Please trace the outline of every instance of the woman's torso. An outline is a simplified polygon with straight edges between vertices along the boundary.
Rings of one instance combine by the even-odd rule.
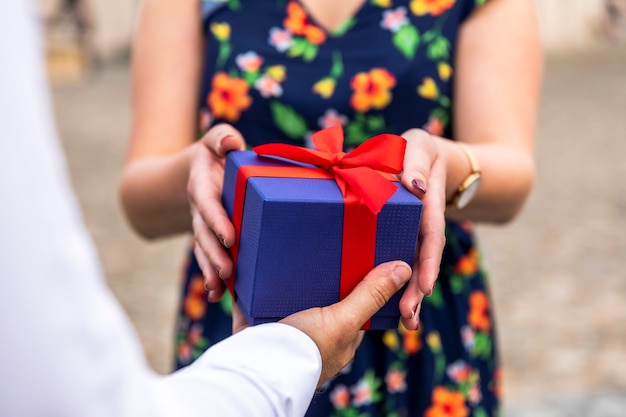
[[[366,0],[341,28],[332,33],[325,30],[311,18],[302,4],[295,0],[231,0],[211,14],[204,23],[207,42],[204,73],[200,99],[200,122],[203,129],[217,122],[231,123],[242,132],[248,144],[252,146],[267,142],[284,142],[306,146],[311,133],[338,123],[344,126],[346,144],[349,148],[381,132],[400,134],[410,128],[424,128],[434,134],[451,137],[451,107],[455,41],[460,24],[475,6],[476,0],[457,1],[451,0]]]

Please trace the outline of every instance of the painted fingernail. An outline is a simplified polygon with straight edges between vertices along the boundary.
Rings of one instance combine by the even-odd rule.
[[[419,313],[421,309],[421,302],[415,306],[415,307],[412,313],[411,319],[416,319],[416,320],[419,324]]]
[[[224,236],[220,235],[218,235],[218,238],[224,247],[229,248],[229,245]]]
[[[435,286],[435,283],[433,283],[431,287],[429,292],[426,294],[424,295],[429,297],[433,294]]]
[[[427,189],[424,183],[419,180],[415,179],[413,179],[411,185],[416,189],[422,192],[422,193],[426,193],[427,191]]]

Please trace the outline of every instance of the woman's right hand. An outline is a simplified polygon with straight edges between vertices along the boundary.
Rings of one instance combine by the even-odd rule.
[[[245,150],[245,141],[240,132],[230,125],[226,124],[221,124],[211,127],[197,144],[191,160],[187,190],[190,206],[194,239],[194,253],[204,276],[205,287],[208,292],[208,301],[213,302],[219,301],[225,292],[224,280],[232,276],[233,264],[227,250],[235,241],[236,237],[234,228],[222,204],[222,191],[225,155],[230,150]]]

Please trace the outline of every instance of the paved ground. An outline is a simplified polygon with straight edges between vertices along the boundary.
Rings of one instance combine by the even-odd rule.
[[[537,154],[539,175],[537,185],[524,213],[513,224],[504,227],[484,226],[478,230],[486,261],[491,271],[505,373],[508,416],[609,417],[626,416],[626,109],[626,47],[601,47],[589,52],[548,57],[538,136]],[[158,372],[167,372],[170,366],[172,329],[180,262],[185,238],[149,243],[140,240],[129,229],[121,215],[116,189],[124,155],[130,116],[127,65],[123,63],[103,69],[81,84],[57,86],[53,90],[60,131],[87,225],[101,253],[101,258],[112,288],[132,318],[145,345],[147,357]]]

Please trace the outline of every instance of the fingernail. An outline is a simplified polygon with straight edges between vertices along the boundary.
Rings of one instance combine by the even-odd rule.
[[[423,193],[426,193],[427,191],[425,184],[419,180],[415,179],[413,179],[412,182],[412,186],[417,189]]]
[[[430,297],[433,293],[434,291],[435,283],[433,283],[431,287],[429,292],[426,294],[424,295]]]
[[[206,280],[203,284],[204,288],[207,293],[210,291],[207,285]]]
[[[398,285],[399,286],[403,285],[410,277],[411,273],[410,269],[408,267],[399,265],[400,266],[397,266],[393,269],[392,276],[394,280]]]
[[[220,235],[218,235],[218,238],[224,247],[229,248],[228,242],[226,240],[224,236]]]
[[[411,318],[412,320],[415,319],[419,326],[419,313],[421,309],[421,303],[418,303],[415,307],[412,313]]]
[[[224,136],[218,141],[218,144],[217,149],[219,153],[222,153],[223,142],[228,139],[233,137],[233,135],[229,134],[228,134]]]
[[[214,269],[216,273],[220,279],[223,279],[222,275],[221,277],[221,272],[219,267],[217,266],[215,266]]]

